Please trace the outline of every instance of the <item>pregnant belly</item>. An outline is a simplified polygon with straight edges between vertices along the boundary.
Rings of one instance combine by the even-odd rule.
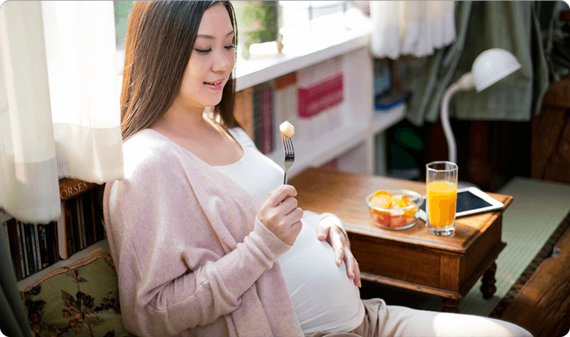
[[[294,245],[288,252],[281,257],[280,262],[287,286],[299,321],[304,332],[313,327],[326,327],[330,332],[337,325],[345,323],[359,314],[361,304],[359,290],[347,276],[346,267],[344,261],[339,268],[334,261],[334,251],[328,242],[322,242],[316,239],[316,233],[310,225],[303,224],[303,228]]]

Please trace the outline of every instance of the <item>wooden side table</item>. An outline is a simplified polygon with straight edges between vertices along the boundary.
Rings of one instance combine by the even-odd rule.
[[[481,289],[484,298],[491,298],[496,290],[495,283],[496,259],[506,245],[501,239],[502,223],[502,213],[513,200],[511,196],[489,193],[493,197],[504,204],[504,209],[456,219],[456,234],[451,237],[442,237],[429,234],[422,220],[418,220],[414,227],[400,231],[395,231],[373,228],[365,199],[366,195],[377,190],[402,188],[425,194],[425,184],[421,183],[375,176],[349,173],[326,169],[310,168],[299,174],[288,182],[297,189],[299,207],[316,212],[330,212],[339,216],[344,224],[351,242],[351,249],[359,264],[362,274],[362,279],[383,284],[440,296],[446,312],[459,312],[458,307],[461,301],[482,275],[483,283]]]

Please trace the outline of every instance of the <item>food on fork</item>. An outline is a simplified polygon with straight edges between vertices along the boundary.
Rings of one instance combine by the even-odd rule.
[[[287,121],[286,121],[281,124],[280,123],[279,129],[282,135],[283,135],[290,138],[294,133],[294,126],[290,123]]]

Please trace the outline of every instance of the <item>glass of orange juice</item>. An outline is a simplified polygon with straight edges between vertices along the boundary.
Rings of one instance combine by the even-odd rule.
[[[458,167],[455,163],[446,161],[437,161],[426,164],[427,204],[427,218],[426,225],[429,233],[444,236],[450,236],[454,234],[455,230],[455,220],[457,197]]]

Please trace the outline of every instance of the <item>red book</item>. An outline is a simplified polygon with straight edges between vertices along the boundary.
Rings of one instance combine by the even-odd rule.
[[[342,72],[316,83],[312,86],[308,88],[299,88],[298,97],[298,115],[302,118],[309,118],[315,116],[320,112],[328,109],[342,102],[343,100],[343,74]]]

